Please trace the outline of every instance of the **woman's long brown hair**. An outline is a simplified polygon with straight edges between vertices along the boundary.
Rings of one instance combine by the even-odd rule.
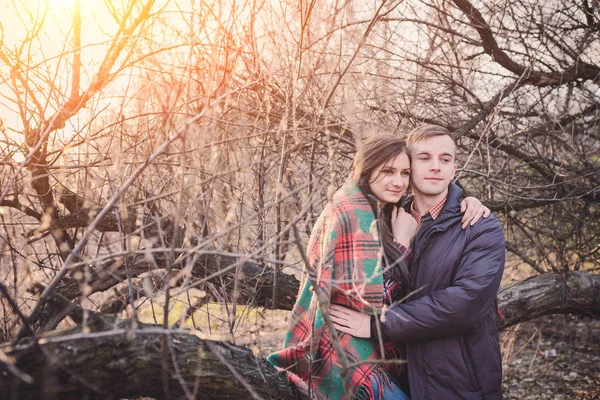
[[[402,282],[402,292],[407,292],[410,288],[409,274],[405,257],[400,252],[395,244],[391,226],[391,215],[394,204],[387,204],[381,208],[381,203],[371,190],[369,180],[373,171],[383,164],[390,164],[399,155],[407,152],[405,141],[397,136],[389,134],[379,134],[367,138],[358,148],[353,164],[353,178],[357,185],[366,196],[370,203],[377,218],[380,238],[384,251],[384,259],[385,263],[384,276],[390,279]]]

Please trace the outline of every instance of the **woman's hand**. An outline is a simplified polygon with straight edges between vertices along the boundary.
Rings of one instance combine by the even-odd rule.
[[[334,326],[338,330],[349,334],[358,338],[370,338],[371,334],[371,319],[370,315],[335,304],[330,305],[330,316]]]
[[[411,214],[406,212],[402,207],[394,207],[391,216],[391,222],[392,232],[396,241],[408,248],[411,240],[417,231],[418,226],[416,221]]]
[[[481,217],[486,218],[491,214],[491,210],[482,204],[481,201],[474,197],[466,197],[461,203],[461,212],[464,212],[463,218],[461,219],[462,225],[462,229],[466,229],[469,225],[473,226]]]

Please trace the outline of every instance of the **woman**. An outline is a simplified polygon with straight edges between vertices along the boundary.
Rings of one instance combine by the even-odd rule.
[[[358,338],[334,330],[328,312],[329,304],[339,304],[369,314],[379,314],[384,306],[408,288],[402,287],[401,282],[408,282],[407,260],[410,256],[407,247],[416,230],[416,221],[397,204],[405,194],[409,184],[410,163],[403,140],[394,135],[377,135],[367,139],[356,155],[351,176],[347,183],[337,191],[316,222],[307,249],[307,263],[299,294],[291,315],[283,350],[271,355],[268,359],[274,366],[285,370],[302,397],[313,399],[381,399],[388,394],[391,378],[402,374],[402,363],[382,363],[381,360],[403,360],[402,350],[391,344],[380,345],[369,339]],[[471,214],[477,209],[476,220],[481,214],[481,203],[474,198],[476,207],[468,207]],[[392,232],[392,220],[402,222],[393,225],[404,227]],[[393,394],[402,398],[402,393],[397,389]]]

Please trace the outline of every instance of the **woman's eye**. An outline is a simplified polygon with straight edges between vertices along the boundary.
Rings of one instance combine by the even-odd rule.
[[[393,173],[393,170],[389,169],[386,169],[381,172],[388,175]]]
[[[408,177],[410,176],[410,172],[408,171],[403,171],[402,174],[403,177]]]

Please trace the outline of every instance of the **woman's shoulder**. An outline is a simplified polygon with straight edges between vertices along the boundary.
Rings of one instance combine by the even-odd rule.
[[[355,184],[347,183],[338,190],[333,196],[331,204],[333,212],[346,212],[354,210],[364,211],[368,211],[372,213],[372,208],[366,196]]]
[[[334,219],[336,225],[344,227],[344,230],[356,233],[361,232],[370,233],[373,228],[375,217],[373,210],[366,196],[356,187],[342,187],[334,196],[330,204],[329,213]]]

